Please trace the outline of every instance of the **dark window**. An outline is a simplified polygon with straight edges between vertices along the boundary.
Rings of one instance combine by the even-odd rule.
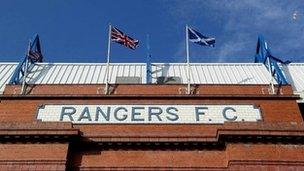
[[[157,84],[181,84],[182,82],[180,77],[165,77],[161,76],[163,77],[158,77],[157,80]]]

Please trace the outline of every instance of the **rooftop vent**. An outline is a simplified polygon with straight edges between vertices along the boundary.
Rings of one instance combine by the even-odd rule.
[[[157,80],[157,84],[181,84],[182,82],[180,77],[168,77],[160,76],[162,77],[158,77]]]
[[[142,83],[141,78],[142,77],[116,77],[116,79],[115,83],[118,84],[140,84]]]

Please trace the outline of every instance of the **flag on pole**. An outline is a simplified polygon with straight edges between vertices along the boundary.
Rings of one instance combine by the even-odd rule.
[[[209,46],[214,47],[215,45],[215,38],[209,37],[203,35],[197,31],[189,27],[188,28],[188,35],[189,41],[203,46]]]
[[[125,46],[129,48],[134,50],[135,49],[138,47],[139,41],[128,36],[118,29],[114,27],[112,27],[111,30],[111,41],[116,42]]]
[[[34,40],[32,44],[31,42],[30,48],[28,53],[28,57],[31,61],[31,62],[35,63],[33,62],[42,62],[43,58],[43,55],[42,54],[40,42],[39,35],[36,35]]]
[[[277,57],[271,55],[271,58],[278,62],[283,64],[286,65],[290,63],[292,62],[290,60],[284,61],[282,60]]]
[[[209,46],[214,47],[215,43],[215,38],[208,37],[203,35],[197,31],[191,28],[187,25],[186,26],[186,48],[187,66],[187,94],[191,94],[190,71],[190,54],[189,45],[189,41],[203,46]]]
[[[139,41],[130,37],[115,27],[114,27],[110,24],[109,23],[108,38],[108,43],[107,58],[106,75],[106,83],[105,88],[104,90],[105,94],[109,94],[109,74],[110,58],[111,46],[111,42],[115,42],[125,46],[126,47],[127,47],[134,50],[135,49],[138,47]]]
[[[36,51],[30,50],[29,52],[29,56],[28,56],[32,61],[37,62],[42,62],[43,57],[41,53]]]
[[[262,63],[266,66],[269,71],[269,77],[270,81],[269,88],[271,94],[275,94],[276,93],[275,90],[274,83],[273,79],[275,79],[277,82],[279,86],[278,89],[281,85],[285,85],[288,84],[288,83],[284,74],[281,68],[282,67],[283,67],[291,62],[290,60],[284,61],[282,60],[277,57],[273,56],[263,35],[259,35],[257,45],[255,59],[255,63]],[[279,63],[284,64],[281,66],[279,66]]]

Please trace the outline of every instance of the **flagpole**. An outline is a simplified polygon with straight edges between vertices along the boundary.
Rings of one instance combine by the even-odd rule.
[[[186,35],[185,34],[186,38],[186,48],[187,64],[187,76],[188,74],[187,79],[187,94],[190,94],[191,93],[190,88],[190,68],[189,53],[189,39],[188,35],[189,36],[188,32],[189,28],[188,30],[188,25],[186,25],[186,33],[185,31]]]
[[[31,40],[29,40],[28,48],[25,61],[25,69],[23,79],[21,90],[20,94],[24,94],[25,92],[26,79],[28,70],[28,60],[31,43]]]
[[[111,24],[109,24],[108,37],[108,46],[107,55],[107,59],[106,74],[106,82],[105,91],[104,89],[105,94],[108,94],[109,92],[109,67],[110,57],[111,41]]]
[[[149,34],[147,34],[146,41],[147,45],[146,48],[147,52],[146,63],[146,82],[147,84],[151,84],[152,82],[152,77],[151,73],[152,75],[151,68],[151,60],[150,45],[150,38]]]
[[[271,65],[270,58],[268,55],[267,59],[268,57],[268,64],[270,76],[270,86],[271,94],[275,94],[274,86],[273,81],[272,70]]]

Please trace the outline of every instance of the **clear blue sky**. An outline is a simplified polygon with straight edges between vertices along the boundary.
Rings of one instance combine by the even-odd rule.
[[[27,47],[27,42],[36,33],[40,34],[45,62],[106,62],[108,26],[109,22],[131,36],[140,41],[139,48],[135,51],[125,48],[118,44],[112,43],[111,62],[146,62],[146,35],[150,34],[152,53],[152,62],[185,62],[185,25],[188,24],[202,33],[216,38],[216,48],[198,46],[190,43],[190,50],[191,62],[252,62],[254,59],[257,37],[260,33],[264,34],[273,54],[285,60],[289,59],[294,62],[304,62],[304,0],[283,0],[279,1],[267,0],[223,0],[217,1],[211,0],[88,0],[1,0],[0,11],[0,62],[17,62],[23,57]]]

